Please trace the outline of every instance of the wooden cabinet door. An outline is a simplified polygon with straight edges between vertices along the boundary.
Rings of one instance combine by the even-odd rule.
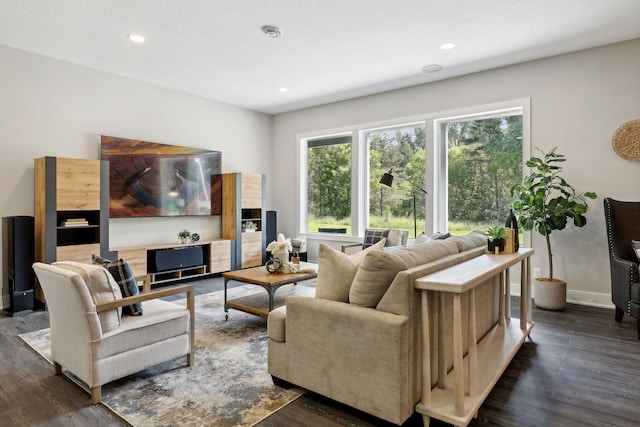
[[[100,160],[93,160],[58,158],[56,162],[56,210],[61,211],[84,210],[100,210]]]

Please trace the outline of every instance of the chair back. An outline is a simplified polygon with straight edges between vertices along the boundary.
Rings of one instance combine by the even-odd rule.
[[[604,198],[604,205],[605,217],[610,257],[613,259],[622,259],[637,262],[637,259],[631,243],[631,239],[640,240],[640,202],[619,201],[609,198]]]

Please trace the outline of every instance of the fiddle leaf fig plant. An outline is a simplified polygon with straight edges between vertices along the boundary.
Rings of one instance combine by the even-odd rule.
[[[515,198],[513,209],[518,217],[518,224],[523,230],[530,231],[534,229],[546,239],[550,278],[554,280],[553,265],[550,237],[553,231],[564,229],[570,219],[576,227],[583,227],[587,222],[585,215],[588,209],[586,198],[594,199],[598,196],[593,192],[578,193],[561,175],[563,170],[559,164],[565,161],[565,156],[556,152],[557,146],[546,153],[536,146],[542,157],[532,157],[526,162],[526,166],[533,169],[532,173],[524,179],[522,183],[514,185],[511,189],[511,195]]]

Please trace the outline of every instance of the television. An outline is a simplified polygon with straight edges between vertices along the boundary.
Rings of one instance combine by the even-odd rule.
[[[102,135],[101,140],[101,159],[109,162],[109,214],[110,218],[135,217],[187,216],[221,215],[222,194],[221,175],[221,152],[107,136]]]

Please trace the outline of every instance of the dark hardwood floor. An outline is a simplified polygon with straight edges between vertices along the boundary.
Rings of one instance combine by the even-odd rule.
[[[534,326],[531,337],[520,350],[480,409],[478,417],[471,422],[470,426],[640,426],[640,342],[637,338],[635,320],[626,316],[621,323],[614,322],[614,310],[568,304],[566,310],[558,312],[534,309]],[[52,368],[22,342],[17,334],[48,327],[47,312],[34,312],[14,317],[0,317],[0,426],[119,426],[128,425],[102,405],[91,405],[87,394],[62,376],[53,376]],[[312,393],[308,393],[257,424],[261,427],[290,426],[349,426],[353,427],[392,426],[382,421]],[[222,278],[194,281],[198,294],[222,289]],[[421,418],[416,415],[405,423],[405,427],[422,426]],[[519,305],[515,297],[512,306],[516,318]],[[215,420],[203,421],[203,425],[215,425]],[[432,420],[431,426],[448,425]]]

